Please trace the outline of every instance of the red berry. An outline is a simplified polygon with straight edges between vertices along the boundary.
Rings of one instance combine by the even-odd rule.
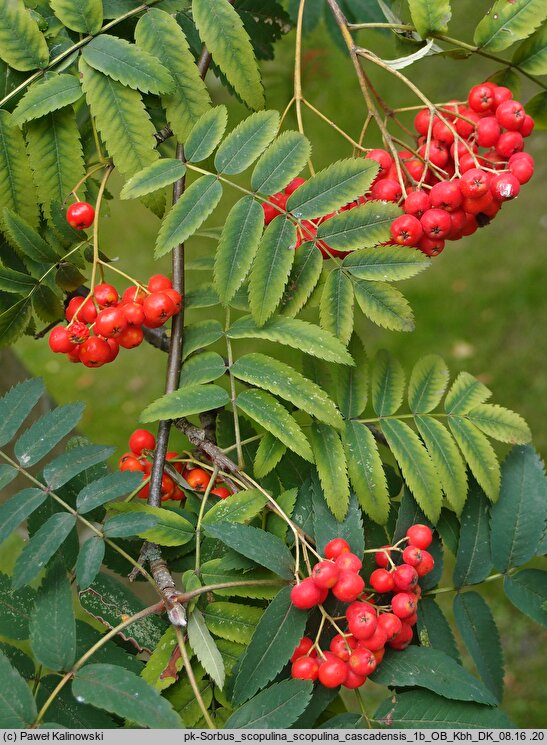
[[[143,342],[144,338],[144,333],[141,327],[137,326],[127,326],[116,338],[120,346],[129,349],[135,348]]]
[[[124,315],[129,326],[141,326],[145,319],[144,311],[142,304],[130,301],[121,305],[120,308]]]
[[[399,617],[392,613],[382,613],[378,619],[378,627],[386,634],[388,642],[401,631],[402,623]]]
[[[97,310],[91,298],[78,297],[71,298],[65,311],[65,316],[68,321],[72,321],[75,315],[77,314],[77,319],[85,323],[90,324],[94,322],[97,316]]]
[[[105,340],[94,336],[86,340],[80,347],[80,361],[87,367],[95,368],[100,367],[109,361],[111,353],[110,347]]]
[[[332,588],[332,592],[335,597],[343,602],[352,602],[364,591],[364,581],[361,576],[352,571],[344,571],[341,572],[337,582]]]
[[[211,479],[211,475],[203,469],[195,468],[185,473],[185,479],[192,490],[205,491]]]
[[[48,343],[51,350],[56,353],[70,353],[74,351],[77,345],[70,339],[67,327],[61,326],[55,326],[50,333],[48,339]]]
[[[429,256],[436,256],[440,254],[443,250],[445,246],[445,241],[442,239],[431,239],[424,235],[418,244],[417,248],[425,254]]]
[[[391,225],[390,229],[392,238],[394,242],[400,245],[411,246],[415,246],[423,234],[423,229],[418,218],[409,214],[405,214],[395,219]]]
[[[421,562],[422,558],[422,554],[420,549],[413,545],[409,545],[404,549],[402,557],[405,563],[413,567],[415,567]]]
[[[117,307],[107,307],[99,312],[94,325],[94,332],[98,335],[110,338],[115,338],[120,336],[127,327],[127,320],[121,308]]]
[[[392,597],[391,604],[393,613],[399,618],[403,619],[413,614],[416,609],[416,598],[413,594],[406,592],[399,592]]]
[[[143,302],[146,296],[146,294],[142,288],[136,286],[132,286],[124,291],[121,301],[123,303],[129,303],[134,302],[142,305]]]
[[[370,584],[375,591],[381,593],[389,592],[393,589],[394,585],[392,574],[386,570],[379,568],[372,572],[370,576]]]
[[[288,200],[288,195],[285,193],[280,192],[268,197],[268,203],[263,203],[263,207],[265,218],[265,224],[267,225],[271,223],[276,216],[280,215],[284,211]]]
[[[420,549],[427,549],[433,540],[433,534],[431,529],[427,525],[421,524],[413,524],[406,532],[406,536],[409,539],[410,543]]]
[[[460,117],[456,119],[455,126],[457,133],[464,139],[468,139],[473,134],[480,119],[479,115],[471,109],[463,108],[460,112]]]
[[[447,164],[450,158],[449,148],[442,143],[436,140],[431,140],[429,147],[429,151],[427,151],[427,145],[422,145],[418,151],[419,155],[425,160],[440,168],[444,168]]]
[[[418,182],[423,178],[424,172],[427,168],[426,164],[419,158],[412,158],[404,163],[405,168],[410,177],[415,181]]]
[[[144,472],[144,468],[140,461],[133,455],[129,455],[127,456],[123,456],[119,463],[119,471]]]
[[[464,173],[460,180],[460,189],[463,196],[474,199],[484,195],[489,191],[491,176],[486,172],[477,168],[472,168]]]
[[[355,673],[359,675],[367,676],[373,673],[377,665],[376,659],[372,651],[366,648],[358,648],[353,652],[349,658],[349,665],[351,670]]]
[[[106,341],[109,347],[110,353],[106,361],[108,363],[113,362],[118,355],[119,351],[119,346],[118,340],[107,338]]]
[[[398,591],[407,591],[412,590],[418,581],[418,575],[415,568],[407,564],[402,564],[395,569],[392,573],[394,582],[395,589]]]
[[[374,606],[369,602],[359,601],[355,601],[350,604],[346,610],[345,614],[348,621],[354,617],[358,616],[366,611],[370,611],[375,613]]]
[[[507,201],[517,197],[520,191],[520,183],[516,177],[511,173],[504,173],[493,177],[491,184],[491,192],[494,198],[499,202]]]
[[[218,487],[216,488],[211,490],[211,494],[217,496],[221,499],[225,499],[231,496],[232,492],[228,489],[225,487]]]
[[[344,539],[340,538],[334,538],[326,544],[325,549],[325,557],[328,559],[335,559],[343,553],[350,551],[350,546]]]
[[[430,126],[432,126],[431,119],[436,120],[436,117],[433,112],[429,108],[424,108],[419,111],[416,115],[414,121],[414,126],[417,132],[422,135],[427,136]]]
[[[389,557],[391,553],[391,546],[387,545],[387,546],[380,547],[384,550],[380,550],[375,553],[375,561],[376,565],[380,567],[385,568],[389,565]]]
[[[464,212],[474,215],[478,215],[479,213],[483,213],[490,207],[493,202],[493,197],[490,191],[480,197],[471,199],[472,198],[465,198],[461,207],[466,211]]]
[[[527,183],[533,175],[534,171],[534,165],[524,158],[517,157],[522,153],[517,153],[509,159],[509,170],[517,179],[521,185]]]
[[[300,609],[307,610],[321,603],[321,591],[309,576],[298,584],[293,587],[291,591],[291,601],[294,606]]]
[[[156,446],[156,441],[154,435],[149,430],[143,429],[136,429],[131,435],[129,439],[129,446],[131,451],[138,456],[142,454],[143,450],[154,450]]]
[[[307,680],[317,680],[319,669],[319,662],[315,658],[303,656],[295,660],[292,665],[291,672],[292,678]]]
[[[160,274],[157,274],[150,277],[148,284],[148,289],[150,293],[159,292],[168,289],[172,289],[172,283],[170,279],[164,275]]]
[[[520,129],[520,132],[523,137],[528,137],[532,132],[534,128],[535,124],[534,119],[529,115],[525,115],[524,118],[523,123]]]
[[[359,557],[354,554],[350,552],[345,552],[336,558],[335,563],[339,570],[342,571],[359,572],[362,566],[362,562]]]
[[[299,643],[295,649],[292,656],[291,655],[290,661],[293,662],[300,657],[308,654],[313,646],[313,642],[311,638],[305,636],[301,638]],[[311,656],[316,656],[315,649],[311,654]]]
[[[392,640],[388,642],[391,647],[395,649],[400,650],[405,649],[410,643],[412,639],[413,635],[413,631],[411,625],[406,622],[406,621],[401,624],[401,629],[395,636]]]
[[[452,128],[448,126],[445,122],[439,120],[434,123],[432,130],[432,134],[435,139],[444,144],[450,146],[454,141],[454,133]]]
[[[145,317],[144,325],[148,325],[149,322],[162,324],[176,312],[176,306],[172,299],[164,292],[154,292],[147,297],[144,301],[143,306]]]
[[[111,307],[117,304],[119,299],[118,293],[112,285],[105,283],[96,286],[94,292],[94,296],[97,303],[101,308]]]
[[[492,110],[494,103],[494,94],[492,89],[493,88],[486,84],[481,84],[473,87],[470,91],[468,97],[468,103],[470,108],[476,112],[483,113],[483,112]]]
[[[446,237],[450,231],[451,225],[450,216],[445,210],[432,208],[426,211],[420,219],[425,237],[433,239],[442,239]]]
[[[312,579],[317,586],[323,589],[329,589],[335,585],[338,579],[340,572],[340,570],[336,564],[331,561],[321,561],[314,566],[311,575]]]
[[[429,197],[432,208],[438,208],[448,212],[452,212],[460,207],[462,200],[462,194],[460,188],[459,180],[439,182],[432,187]]]
[[[375,183],[371,189],[371,199],[376,200],[399,202],[402,196],[402,190],[399,182],[389,178],[385,178]]]
[[[378,622],[377,612],[372,607],[364,603],[362,605],[366,606],[364,609],[358,612],[354,612],[348,619],[348,629],[358,641],[370,638],[376,630]]]
[[[462,236],[467,236],[473,234],[478,228],[478,224],[474,215],[472,214],[466,214],[466,223],[462,231]]]
[[[524,147],[524,141],[520,132],[510,131],[501,135],[496,145],[496,153],[504,159],[507,159],[516,153],[522,151]]]
[[[182,297],[180,293],[176,290],[172,288],[168,288],[163,291],[173,302],[175,305],[175,314],[179,312],[182,306]]]
[[[368,152],[364,158],[376,161],[379,165],[379,172],[376,179],[381,179],[387,176],[391,167],[393,164],[393,158],[385,149],[376,148]]]
[[[432,571],[434,567],[435,563],[433,558],[431,554],[425,550],[422,550],[422,559],[420,563],[416,566],[416,570],[419,577],[424,576]]]
[[[504,128],[511,131],[519,130],[523,125],[526,114],[523,106],[518,101],[508,100],[501,103],[496,110],[496,117],[500,125]]]
[[[477,125],[477,141],[480,146],[489,148],[496,144],[501,134],[501,129],[498,121],[495,116],[489,116],[481,119]]]
[[[318,674],[319,681],[327,688],[335,688],[344,683],[346,679],[348,670],[347,666],[344,662],[334,655],[329,655],[329,653],[325,653],[326,659],[320,663]]]
[[[406,213],[414,216],[420,218],[426,210],[431,207],[428,193],[421,190],[417,190],[408,194],[408,195],[403,204],[403,208]]]
[[[496,86],[493,92],[494,96],[494,105],[496,108],[505,101],[512,99],[512,92],[509,88],[502,86]]]
[[[450,212],[451,224],[451,229],[447,239],[452,240],[457,240],[461,238],[463,229],[465,225],[466,219],[466,212],[462,209],[458,209],[451,213]]]
[[[348,667],[347,672],[346,678],[342,685],[344,688],[351,689],[355,689],[361,687],[366,681],[366,676],[362,676],[355,673],[352,669]]]
[[[383,617],[381,615],[378,620],[378,624],[373,634],[365,640],[359,642],[358,646],[362,645],[366,648],[373,652],[383,649],[387,641],[387,634],[385,630],[380,626],[379,619]]]
[[[85,340],[89,338],[90,334],[89,329],[87,325],[81,322],[77,321],[73,321],[67,328],[70,340],[75,344],[82,344]]]
[[[297,177],[292,180],[285,188],[284,191],[287,196],[289,196],[301,186],[306,182],[306,179]]]
[[[67,221],[72,228],[79,230],[86,229],[90,227],[94,221],[95,213],[93,206],[85,202],[76,202],[68,207],[66,214]]]
[[[172,496],[175,490],[175,483],[172,478],[168,475],[164,473],[162,476],[161,485],[161,497],[162,501],[166,501],[172,498]]]
[[[357,640],[350,635],[344,636],[337,634],[332,639],[329,646],[330,651],[345,662],[349,660],[352,650],[356,649],[357,645]]]

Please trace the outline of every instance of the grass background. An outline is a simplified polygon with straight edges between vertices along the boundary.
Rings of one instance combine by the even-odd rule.
[[[547,452],[547,430],[544,425],[547,378],[545,371],[545,341],[547,322],[545,247],[547,220],[545,196],[545,136],[540,133],[528,140],[527,149],[536,157],[537,173],[515,202],[505,205],[492,225],[457,243],[451,243],[428,271],[400,286],[414,309],[417,329],[410,335],[384,331],[361,318],[357,326],[371,358],[380,347],[389,349],[400,358],[407,370],[422,355],[436,351],[446,359],[454,375],[464,369],[477,376],[494,391],[493,401],[520,412],[530,424],[538,451]],[[144,406],[163,392],[165,357],[160,351],[144,347],[120,355],[115,364],[96,370],[71,365],[48,351],[46,340],[37,343],[25,338],[15,349],[31,373],[44,375],[48,389],[59,403],[80,399],[88,403],[82,429],[92,439],[125,450],[128,436]],[[544,727],[547,703],[544,682],[547,634],[507,605],[500,590],[489,585],[486,594],[501,628],[507,667],[504,707],[522,727]],[[304,92],[311,102],[357,138],[366,112],[349,62],[321,28],[306,39],[303,64]],[[101,248],[112,257],[119,257],[122,268],[140,279],[168,268],[168,261],[152,262],[152,250],[159,222],[137,202],[114,201],[110,215],[101,220]],[[406,71],[433,101],[465,97],[469,87],[497,70],[496,64],[476,58],[460,61],[439,57],[425,59]],[[263,65],[268,107],[283,109],[292,94],[293,33],[278,44],[276,60]],[[346,141],[305,111],[305,129],[314,146],[313,158],[316,169],[350,153]],[[490,4],[457,0],[458,15],[450,32],[469,41],[471,30]],[[417,104],[410,93],[385,73],[371,70],[371,76],[390,104],[401,106]],[[386,58],[401,56],[389,37],[376,33],[360,38]],[[245,115],[244,108],[227,97],[213,79],[211,89],[214,101],[228,104],[231,126]],[[213,252],[214,242],[197,238],[189,242],[187,252],[191,258]],[[218,227],[237,194],[228,192],[225,199],[208,224]],[[189,272],[189,288],[207,280],[206,276]],[[526,100],[537,91],[528,83],[523,86],[522,100]],[[208,310],[188,314],[188,321],[208,315]],[[451,599],[444,594],[441,603],[450,615]],[[380,143],[374,135],[366,143],[369,148]],[[285,125],[295,128],[295,118],[290,114]],[[114,179],[112,184],[115,195],[122,182]],[[365,696],[376,698],[373,688]]]

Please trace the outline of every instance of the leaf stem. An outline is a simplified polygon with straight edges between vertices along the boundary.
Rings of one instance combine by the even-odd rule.
[[[230,391],[234,425],[234,431],[236,442],[235,444],[237,453],[238,465],[240,469],[244,468],[244,460],[241,437],[237,407],[236,402],[236,397],[235,378],[231,370],[233,363],[233,352],[230,338],[226,332],[225,336],[226,340],[228,364],[228,370],[230,382]],[[230,324],[230,310],[228,307],[226,310],[225,331],[228,331]]]
[[[459,592],[469,587],[476,587],[486,583],[492,582],[510,576],[516,572],[518,568],[514,568],[505,573],[497,573],[489,576],[482,581],[482,582],[470,585],[464,585],[460,587],[451,586],[449,587],[444,587],[433,589],[424,593],[424,596],[436,595],[451,592]]]
[[[189,602],[197,596],[218,590],[240,587],[269,586],[283,586],[290,583],[288,581],[280,579],[273,579],[269,580],[265,579],[263,580],[238,580],[234,581],[217,583],[205,586],[199,587],[193,590],[178,595],[178,601],[185,604]]]

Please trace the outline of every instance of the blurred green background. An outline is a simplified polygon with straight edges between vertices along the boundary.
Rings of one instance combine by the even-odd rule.
[[[505,205],[492,225],[457,243],[450,243],[431,268],[416,278],[399,285],[415,311],[416,329],[411,335],[384,331],[360,317],[357,326],[371,358],[380,347],[389,349],[400,358],[407,370],[422,355],[436,351],[446,359],[454,375],[464,369],[478,377],[494,391],[493,401],[520,412],[530,424],[538,451],[547,452],[547,434],[542,403],[547,397],[547,377],[545,373],[547,316],[545,254],[546,209],[545,192],[545,135],[538,133],[526,143],[536,162],[536,174],[515,202]],[[50,354],[46,341],[23,340],[15,347],[20,358],[32,373],[44,376],[49,391],[59,403],[80,399],[88,403],[81,430],[95,441],[116,446],[121,454],[144,406],[164,392],[165,355],[146,346],[120,354],[115,363],[95,371],[69,364],[63,357]],[[500,626],[504,644],[507,671],[504,707],[521,727],[544,727],[547,704],[544,683],[547,633],[511,609],[500,591],[490,585],[487,595]],[[357,139],[366,113],[351,65],[322,27],[305,39],[303,74],[304,96]],[[138,203],[113,201],[110,215],[101,220],[101,248],[111,257],[120,257],[120,267],[142,280],[157,271],[168,270],[167,260],[153,264],[152,251],[159,222]],[[469,88],[501,67],[478,57],[458,61],[438,55],[421,61],[405,72],[434,102],[465,98]],[[283,110],[292,94],[294,32],[278,44],[276,60],[263,65],[268,107]],[[304,109],[305,132],[313,142],[313,161],[316,169],[351,153],[347,142]],[[483,15],[491,3],[457,0],[451,34],[469,42],[476,21]],[[404,87],[384,73],[370,69],[370,77],[392,106],[410,106],[418,103]],[[359,40],[387,59],[404,55],[387,35],[370,31]],[[248,113],[210,78],[213,100],[229,106],[231,126]],[[215,243],[208,239],[192,239],[186,253],[191,258],[212,253]],[[225,199],[207,224],[217,227],[238,195],[225,189]],[[189,272],[188,289],[210,280],[204,273]],[[538,91],[526,80],[520,97],[524,102]],[[188,313],[188,321],[218,314],[207,309]],[[442,606],[450,614],[451,596],[443,595]],[[295,129],[294,108],[284,125]],[[367,147],[381,144],[372,131]],[[122,183],[114,179],[111,183],[115,195]]]

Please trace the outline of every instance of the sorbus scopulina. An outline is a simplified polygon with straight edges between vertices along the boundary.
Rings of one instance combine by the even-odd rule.
[[[77,230],[81,230],[89,228],[93,223],[95,216],[95,211],[93,206],[86,202],[76,202],[68,207],[66,214],[67,221],[71,227]]]

